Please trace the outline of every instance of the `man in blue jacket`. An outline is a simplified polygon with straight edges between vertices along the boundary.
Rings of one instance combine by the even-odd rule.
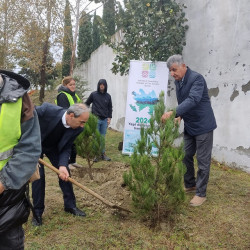
[[[201,206],[206,199],[206,191],[209,178],[211,159],[211,155],[213,143],[213,130],[217,127],[209,96],[206,82],[203,76],[186,66],[181,55],[172,55],[167,61],[167,67],[169,68],[171,76],[175,78],[176,92],[178,104],[176,111],[176,119],[179,123],[183,118],[184,122],[184,145],[185,155],[183,160],[187,170],[184,177],[185,188],[186,192],[196,192],[196,194],[190,202],[190,206]],[[197,179],[195,179],[194,160],[193,158],[196,152],[198,166]],[[170,111],[163,114],[162,119],[163,121],[169,118],[174,112]]]
[[[41,158],[45,154],[53,165],[58,168],[60,172],[59,179],[59,184],[63,194],[65,212],[71,213],[76,216],[86,216],[85,213],[76,207],[76,202],[72,184],[67,182],[70,172],[68,165],[69,159],[71,152],[72,145],[77,136],[83,131],[83,128],[89,117],[89,108],[84,104],[79,103],[71,106],[66,110],[61,107],[48,103],[44,103],[40,106],[36,106],[36,110],[38,115],[41,133],[42,153]],[[32,225],[38,226],[42,225],[42,215],[44,211],[45,185],[45,179],[44,166],[40,166],[40,179],[32,183],[32,195],[35,213],[37,218],[33,218]]]

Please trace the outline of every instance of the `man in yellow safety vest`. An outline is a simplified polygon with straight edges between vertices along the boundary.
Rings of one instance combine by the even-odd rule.
[[[33,105],[27,93],[27,91],[30,86],[29,81],[20,75],[8,71],[0,70],[0,249],[24,249],[24,233],[21,225],[27,221],[30,211],[27,199],[25,193],[28,181],[36,169],[36,165],[38,161],[41,151],[41,144],[39,124],[37,115]]]

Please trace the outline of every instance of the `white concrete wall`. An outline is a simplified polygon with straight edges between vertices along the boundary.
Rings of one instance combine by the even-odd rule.
[[[88,82],[89,94],[93,91],[97,89],[97,84],[100,79],[106,79],[108,86],[108,93],[112,96],[113,110],[113,118],[111,121],[110,127],[120,131],[123,131],[125,119],[126,105],[127,92],[128,80],[128,76],[122,76],[119,74],[116,75],[111,72],[112,64],[114,60],[115,55],[110,47],[103,44],[96,50],[92,53],[91,57],[87,62],[83,64],[74,71],[74,75],[80,76],[80,77]],[[119,32],[116,33],[116,39],[120,40],[121,36]],[[88,97],[88,93],[86,93],[86,98]]]
[[[250,71],[250,0],[204,0],[200,1],[188,0],[182,1],[187,6],[186,13],[188,21],[189,29],[186,36],[187,44],[183,52],[184,59],[191,68],[204,75],[206,79],[210,93],[212,105],[215,113],[218,127],[215,131],[214,136],[214,142],[213,157],[222,162],[226,162],[232,166],[236,166],[246,168],[250,171]]]
[[[233,167],[238,167],[250,172],[250,57],[250,0],[178,0],[188,6],[185,10],[188,21],[189,29],[186,35],[186,40],[187,44],[183,51],[183,55],[187,65],[192,69],[202,74],[206,79],[218,127],[215,131],[214,136],[214,142],[213,157],[220,162],[224,162]],[[113,102],[113,116],[111,127],[123,132],[125,114],[127,86],[128,76],[113,75],[111,71],[112,63],[115,56],[111,48],[103,45],[92,54],[90,60],[75,71],[74,73],[87,80],[92,91],[96,89],[97,82],[101,78],[105,78],[108,83],[108,92],[111,94]],[[168,82],[168,107],[175,107],[176,103],[175,90],[173,81]]]

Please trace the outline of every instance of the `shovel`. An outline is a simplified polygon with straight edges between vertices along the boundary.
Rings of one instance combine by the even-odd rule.
[[[127,209],[120,206],[116,205],[105,199],[101,196],[85,186],[79,183],[75,180],[73,178],[69,177],[68,180],[69,181],[85,191],[101,201],[108,206],[112,208],[122,210],[131,213],[131,211]],[[60,172],[58,169],[44,161],[45,160],[39,159],[39,163],[43,164],[44,165],[49,168],[55,172],[56,172],[59,176]]]

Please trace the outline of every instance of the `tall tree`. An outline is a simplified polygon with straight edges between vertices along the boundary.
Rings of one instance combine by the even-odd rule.
[[[117,17],[116,18],[117,20],[119,16],[122,21],[125,17],[124,14],[125,16],[125,12],[120,2],[115,3],[117,4],[116,13]],[[116,29],[118,30],[122,29],[121,23],[117,22],[119,23],[116,23],[117,25]]]
[[[104,24],[106,27],[108,35],[111,36],[115,33],[115,25],[116,27],[115,20],[115,0],[108,0],[104,2],[103,7],[103,17],[102,17]]]
[[[73,38],[73,42],[72,53],[70,67],[70,76],[71,74],[72,76],[75,63],[76,52],[76,48],[78,33],[80,22],[80,17],[81,17],[80,13],[80,9],[82,0],[76,0],[75,2],[76,4],[74,9],[73,7],[73,9],[75,16],[75,26]],[[105,1],[103,0],[89,0],[89,2],[93,2],[98,3]],[[83,10],[84,11],[90,3],[85,6]],[[83,0],[84,2],[86,1],[84,0]]]
[[[1,56],[0,63],[2,68],[12,69],[21,66],[21,71],[31,75],[32,80],[37,82],[32,82],[33,85],[40,86],[40,101],[42,102],[44,95],[45,85],[49,83],[49,79],[54,67],[54,56],[58,54],[56,48],[61,46],[63,34],[63,15],[62,17],[65,0],[0,0],[0,48]]]
[[[62,66],[62,77],[70,75],[70,65],[72,53],[73,40],[72,29],[71,16],[70,9],[69,0],[66,0],[66,2],[64,14],[64,28],[63,47]]]
[[[23,2],[23,6],[26,14],[22,21],[23,26],[18,37],[17,36],[18,44],[15,55],[17,59],[22,60],[24,58],[32,71],[39,74],[39,82],[37,83],[40,87],[40,92],[39,99],[41,103],[44,98],[45,88],[48,81],[47,75],[50,74],[51,66],[51,48],[61,45],[63,34],[63,18],[62,14],[64,9],[63,0],[36,0],[30,1],[28,0]],[[53,55],[57,53],[54,48],[53,50]]]
[[[76,49],[77,39],[79,27],[80,17],[80,4],[81,0],[76,0],[76,9],[75,20],[76,18],[75,25],[75,29],[74,33],[73,42],[72,52],[70,66],[70,75],[74,74],[73,73],[73,70],[75,65]]]
[[[44,98],[45,94],[46,75],[46,68],[47,60],[49,52],[49,48],[50,44],[49,40],[51,33],[51,28],[52,14],[53,2],[49,0],[47,0],[46,3],[46,16],[47,22],[45,26],[44,35],[45,40],[44,38],[42,53],[42,62],[40,72],[40,90],[39,101],[42,102]]]
[[[91,16],[85,13],[87,12],[83,11],[80,20],[79,30],[78,47],[78,60],[81,64],[82,63],[88,60],[93,50],[92,33],[92,29]]]
[[[93,31],[92,35],[93,39],[93,51],[97,49],[101,44],[101,38],[100,34],[99,21],[100,17],[96,15],[96,11],[94,14],[93,25]]]
[[[20,32],[23,27],[23,21],[21,22],[19,21],[24,19],[25,13],[22,2],[24,2],[20,0],[1,0],[0,3],[0,56],[0,67],[7,69],[13,69],[15,65],[15,60],[13,50],[15,47],[17,39],[16,38]]]
[[[187,20],[183,11],[184,6],[177,3],[173,0],[156,0],[152,1],[144,0],[127,0],[125,3],[125,12],[121,15],[117,15],[118,27],[122,27],[122,31],[124,35],[124,40],[110,43],[110,45],[117,53],[112,69],[113,73],[121,72],[121,75],[128,73],[130,60],[134,59],[139,60],[166,61],[171,54],[181,53],[184,45],[185,45],[185,32],[188,27],[185,23]]]

